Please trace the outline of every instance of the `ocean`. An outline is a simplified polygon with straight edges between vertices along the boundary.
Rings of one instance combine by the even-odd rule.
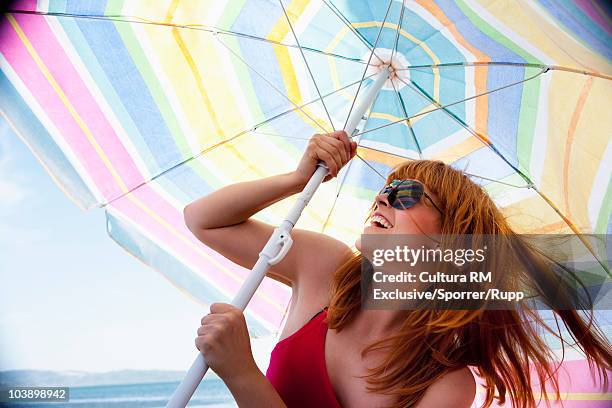
[[[138,384],[110,385],[70,387],[68,403],[43,403],[39,402],[31,403],[0,403],[0,407],[29,408],[56,408],[60,407],[81,408],[143,408],[164,407],[179,383],[177,380],[172,382],[165,382]],[[201,383],[188,406],[192,408],[204,407],[208,408],[237,407],[229,391],[221,379],[207,379]]]

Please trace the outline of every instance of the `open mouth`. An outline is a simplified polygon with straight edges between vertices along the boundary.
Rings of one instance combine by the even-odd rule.
[[[370,221],[371,225],[372,225],[379,228],[388,229],[392,228],[393,226],[387,219],[382,216],[377,214],[377,215],[372,216],[371,220]]]

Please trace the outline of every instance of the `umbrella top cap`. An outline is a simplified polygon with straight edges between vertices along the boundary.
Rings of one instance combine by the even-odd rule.
[[[385,66],[390,70],[389,78],[383,86],[383,89],[391,90],[395,89],[398,90],[406,86],[406,84],[410,82],[410,77],[409,70],[404,69],[409,66],[407,58],[402,53],[385,48],[376,48],[370,59],[370,51],[362,58],[365,61],[371,60],[366,74],[367,76],[379,73]]]

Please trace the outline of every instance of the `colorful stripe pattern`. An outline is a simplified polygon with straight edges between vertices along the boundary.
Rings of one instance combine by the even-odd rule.
[[[385,84],[358,135],[360,159],[353,160],[336,181],[323,184],[302,216],[298,227],[326,232],[352,245],[373,198],[385,182],[380,178],[405,159],[440,159],[470,173],[492,195],[518,231],[535,233],[578,232],[612,233],[612,159],[610,99],[612,92],[612,37],[609,9],[595,1],[460,0],[372,1],[338,0],[275,0],[177,1],[109,1],[21,0],[13,3],[0,22],[0,110],[61,187],[81,208],[105,207],[110,236],[131,253],[156,269],[187,294],[203,304],[230,300],[248,273],[197,241],[184,226],[182,209],[189,201],[231,183],[289,171],[296,166],[310,134],[342,128],[356,94],[369,86],[373,67],[366,66],[373,46],[381,56],[395,55],[398,79]],[[250,327],[261,333],[278,330],[289,299],[288,289],[267,279],[249,306]],[[259,219],[277,225],[295,198],[283,201],[257,215]]]

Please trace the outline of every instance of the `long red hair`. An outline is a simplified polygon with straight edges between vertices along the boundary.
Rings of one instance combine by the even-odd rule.
[[[554,389],[557,400],[561,398],[556,374],[558,363],[538,330],[542,328],[560,338],[560,334],[548,327],[536,311],[527,308],[516,310],[418,310],[406,311],[407,315],[399,331],[366,347],[362,352],[362,356],[374,350],[385,350],[385,360],[366,375],[368,390],[396,397],[398,407],[412,407],[421,400],[427,388],[448,372],[470,365],[485,382],[486,398],[483,407],[489,407],[496,398],[503,405],[507,394],[515,407],[536,407],[536,394],[533,389],[530,367],[534,366],[539,386],[539,395],[546,395],[545,383],[549,383]],[[442,162],[421,160],[407,162],[394,169],[387,179],[418,179],[438,196],[444,212],[441,222],[441,234],[497,234],[516,235],[501,212],[483,189],[462,172],[454,169]],[[327,315],[328,327],[340,331],[349,323],[361,307],[361,254],[356,254],[337,270],[332,281],[332,295]],[[612,367],[612,350],[604,335],[592,319],[592,314],[585,316],[574,310],[553,310],[561,319],[586,356],[592,371],[596,368],[606,390],[608,386],[607,370]]]

